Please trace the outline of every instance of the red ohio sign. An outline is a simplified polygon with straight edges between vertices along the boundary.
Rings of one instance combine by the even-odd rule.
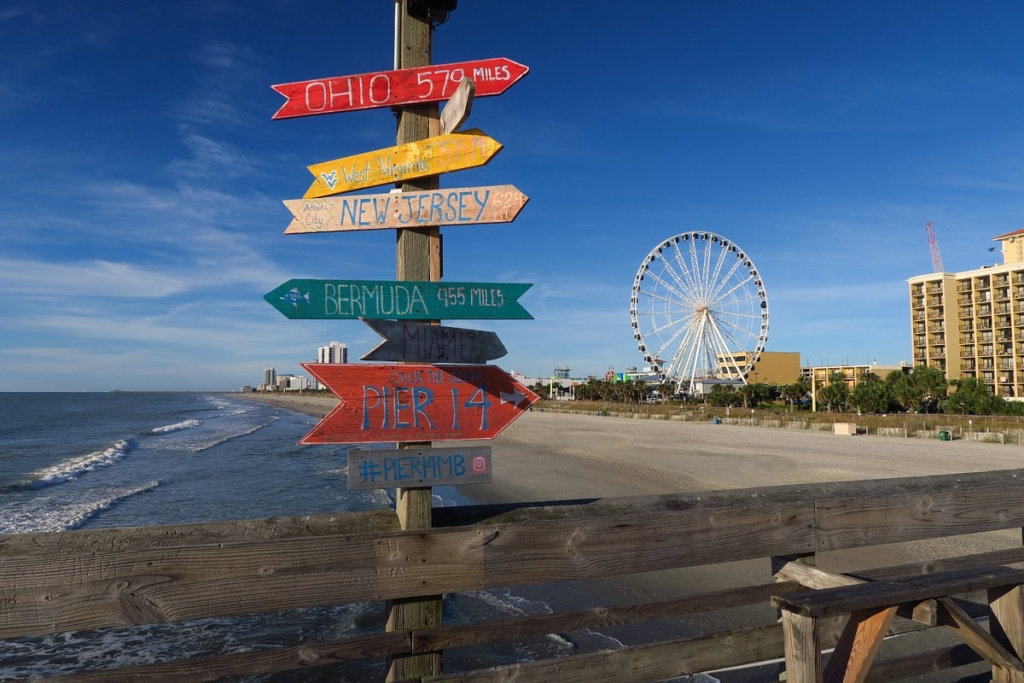
[[[303,363],[303,367],[327,387],[341,400],[302,440],[300,444],[337,443],[368,443],[449,440],[493,439],[540,397],[495,365],[444,365],[396,364],[388,365]]]
[[[482,60],[420,67],[275,85],[270,87],[288,99],[273,116],[273,120],[323,114],[442,101],[451,98],[463,78],[470,78],[476,86],[475,97],[500,95],[529,72],[529,68],[506,58],[493,58]]]

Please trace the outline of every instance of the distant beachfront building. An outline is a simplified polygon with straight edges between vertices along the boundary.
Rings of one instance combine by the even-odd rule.
[[[309,388],[309,380],[304,376],[298,376],[290,374],[283,374],[278,376],[277,381],[277,391],[303,391]]]
[[[317,358],[317,363],[343,364],[348,363],[348,349],[347,344],[332,341],[328,346],[318,347]]]
[[[276,387],[277,383],[277,374],[275,368],[268,368],[264,370],[263,381],[263,385],[266,387]]]
[[[799,352],[780,352],[762,351],[757,357],[746,378],[748,383],[758,383],[774,385],[790,384],[798,380],[801,374],[800,356]],[[749,351],[740,351],[728,357],[721,354],[717,355],[717,360],[719,367],[718,375],[712,379],[725,380],[740,380],[735,370],[737,366],[743,367],[747,364],[748,358],[753,352]]]
[[[1003,263],[962,272],[937,272],[908,279],[910,293],[911,341],[914,366],[924,365],[942,371],[948,380],[975,378],[987,385],[995,395],[1014,400],[1024,399],[1024,306],[1024,228],[992,238],[1001,245]]]

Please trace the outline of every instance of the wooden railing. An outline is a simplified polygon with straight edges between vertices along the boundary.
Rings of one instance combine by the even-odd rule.
[[[49,679],[64,681],[201,681],[419,653],[696,614],[746,605],[805,604],[805,598],[784,604],[783,596],[818,587],[812,566],[818,553],[1024,527],[1024,470],[518,505],[435,508],[433,529],[401,532],[393,510],[178,526],[146,527],[0,536],[0,639],[330,605],[599,578],[770,557],[778,582],[767,572],[761,583],[663,601],[367,635],[333,641],[117,669],[108,668]],[[767,625],[505,666],[425,677],[423,682],[488,681],[651,681],[787,657],[782,624]],[[1005,550],[865,571],[853,566],[833,573],[863,581],[900,579],[944,570],[984,571],[1024,561],[1018,541]],[[979,659],[967,650],[953,648],[941,656],[931,651],[873,664],[872,677],[903,677]],[[821,627],[815,647],[825,647],[839,636]]]

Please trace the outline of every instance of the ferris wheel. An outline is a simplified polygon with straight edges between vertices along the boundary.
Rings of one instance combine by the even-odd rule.
[[[643,261],[634,279],[631,302],[632,329],[639,348],[650,368],[664,380],[674,383],[676,393],[694,393],[697,380],[711,378],[739,380],[746,383],[751,369],[758,360],[766,342],[769,321],[767,297],[760,274],[751,260],[737,245],[714,233],[695,231],[674,236],[655,247]]]

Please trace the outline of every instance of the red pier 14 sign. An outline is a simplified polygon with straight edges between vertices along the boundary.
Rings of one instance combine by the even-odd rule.
[[[401,106],[441,101],[452,97],[463,79],[468,78],[475,82],[475,97],[500,95],[529,72],[529,68],[506,58],[493,58],[481,60],[304,81],[270,86],[288,99],[273,116],[272,120],[377,108]]]
[[[302,444],[329,443],[373,443],[417,441],[493,439],[540,398],[536,394],[496,366],[486,365],[424,365],[418,364],[384,365],[303,363],[303,367],[339,397],[339,404],[301,440]]]

